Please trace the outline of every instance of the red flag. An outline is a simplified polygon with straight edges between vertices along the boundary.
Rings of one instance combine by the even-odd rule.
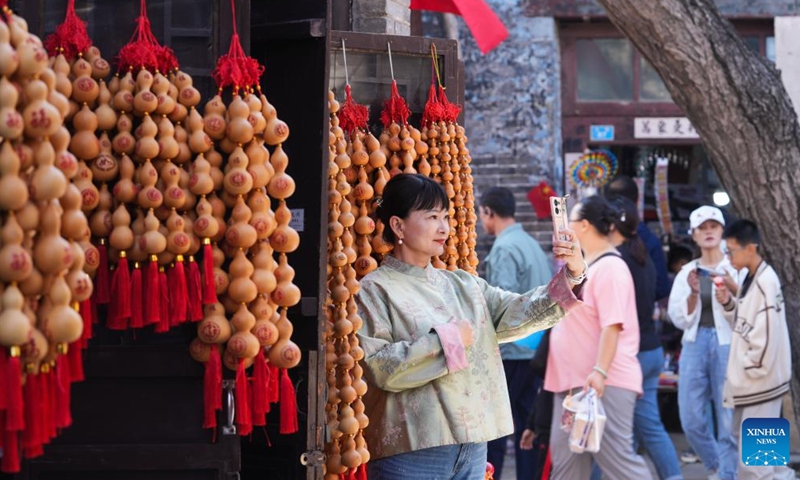
[[[428,10],[455,14],[463,17],[483,54],[487,53],[496,47],[508,37],[508,32],[503,23],[484,0],[411,0],[410,9],[415,10]]]

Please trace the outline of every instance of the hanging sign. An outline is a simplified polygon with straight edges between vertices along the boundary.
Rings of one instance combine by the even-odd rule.
[[[699,135],[687,117],[640,117],[634,119],[634,138],[639,139],[700,139]]]
[[[668,175],[669,159],[661,157],[656,159],[655,176],[655,191],[658,215],[662,231],[662,234],[667,234],[672,235],[672,227],[668,188]]]
[[[613,141],[615,137],[615,127],[612,125],[590,125],[590,141],[596,142],[609,141]]]

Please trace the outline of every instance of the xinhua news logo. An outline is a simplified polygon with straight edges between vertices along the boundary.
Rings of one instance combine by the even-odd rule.
[[[788,420],[783,418],[750,418],[743,421],[741,434],[742,448],[742,462],[749,466],[784,466],[788,465],[790,454],[790,445],[789,434],[790,426]]]

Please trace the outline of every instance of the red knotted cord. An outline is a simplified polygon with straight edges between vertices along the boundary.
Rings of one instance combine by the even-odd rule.
[[[404,98],[399,93],[396,80],[393,80],[391,87],[391,95],[389,99],[384,102],[384,107],[381,113],[381,121],[387,129],[391,123],[396,123],[402,125],[407,124],[408,117],[410,116],[410,111]]]
[[[231,0],[231,5],[233,29],[233,33],[228,53],[220,57],[212,74],[216,84],[220,91],[228,87],[233,87],[234,93],[238,93],[239,90],[250,86],[258,86],[260,82],[260,78],[264,71],[264,67],[255,59],[246,55],[241,45],[237,27],[235,5],[234,0]]]
[[[64,21],[56,27],[55,32],[49,35],[44,42],[44,46],[48,53],[52,57],[56,56],[62,52],[67,60],[72,60],[80,54],[85,52],[92,46],[92,42],[87,32],[86,23],[78,17],[75,11],[75,0],[69,0]]]
[[[165,72],[177,67],[177,60],[171,49],[161,46],[153,34],[147,12],[146,0],[140,0],[140,14],[136,21],[137,27],[130,41],[121,48],[116,58],[119,72],[144,68],[152,72],[166,68]]]
[[[346,97],[338,113],[340,127],[347,133],[351,133],[357,129],[366,130],[368,125],[369,113],[369,107],[356,103],[352,96],[351,90],[351,86],[347,83],[345,90]]]

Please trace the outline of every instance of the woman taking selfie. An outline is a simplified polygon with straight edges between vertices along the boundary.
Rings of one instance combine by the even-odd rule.
[[[570,241],[554,241],[554,256],[568,264],[547,285],[521,295],[503,291],[466,272],[440,270],[431,266],[431,257],[442,255],[449,232],[449,201],[442,187],[430,178],[415,174],[398,174],[387,183],[377,214],[385,226],[384,238],[395,246],[379,268],[362,279],[357,301],[364,324],[358,335],[365,353],[364,368],[369,390],[363,398],[371,426],[363,432],[372,455],[367,470],[370,480],[422,478],[470,480],[483,479],[486,462],[486,442],[513,433],[513,423],[498,342],[510,342],[557,324],[568,310],[580,304],[572,290],[579,290],[586,273],[579,245],[569,230],[562,231]]]
[[[616,480],[648,480],[652,477],[644,461],[633,449],[633,418],[636,399],[642,392],[642,374],[637,357],[639,346],[639,330],[633,281],[627,266],[608,237],[618,212],[602,197],[595,195],[575,205],[570,214],[569,222],[584,251],[589,267],[581,306],[571,311],[565,319],[551,330],[547,368],[544,388],[554,393],[553,419],[550,434],[550,449],[553,466],[550,478],[554,480],[590,479],[593,458],[607,477]],[[607,417],[599,453],[573,453],[568,446],[568,434],[560,428],[564,399],[571,393],[577,393],[580,389],[594,388],[602,399]]]

